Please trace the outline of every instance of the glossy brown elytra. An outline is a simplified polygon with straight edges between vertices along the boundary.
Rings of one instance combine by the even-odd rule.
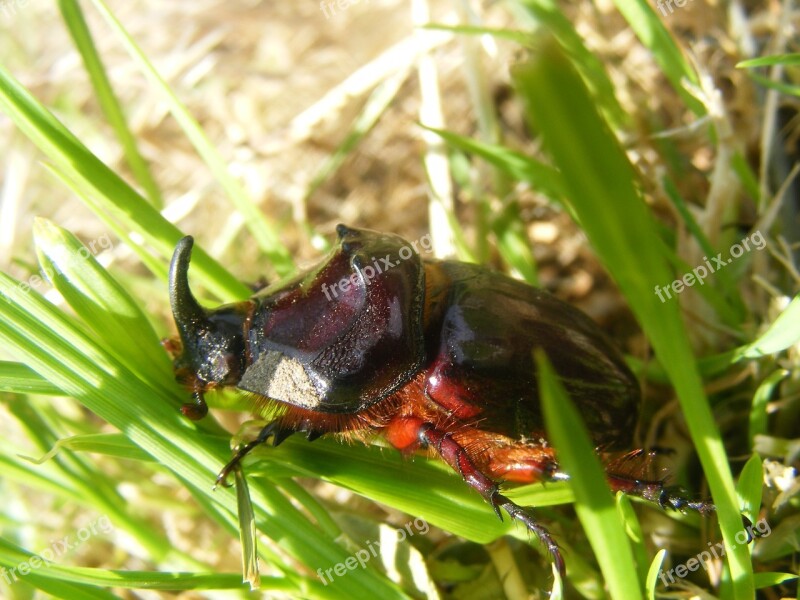
[[[218,478],[220,483],[252,448],[272,438],[275,445],[299,430],[312,440],[323,434],[374,430],[405,454],[425,447],[443,459],[501,515],[501,508],[538,536],[563,574],[564,564],[559,548],[547,530],[530,513],[500,493],[499,482],[527,483],[565,477],[559,470],[556,452],[548,443],[539,401],[532,350],[543,349],[584,419],[596,447],[604,452],[630,449],[640,401],[639,385],[618,351],[588,316],[548,293],[481,266],[453,261],[423,261],[405,240],[397,236],[338,225],[338,246],[317,267],[260,291],[246,301],[209,310],[200,306],[189,289],[188,274],[193,238],[182,238],[175,251],[170,270],[170,299],[181,342],[174,342],[176,376],[192,393],[195,401],[183,407],[184,414],[197,420],[208,411],[202,394],[214,388],[230,386],[257,395],[279,415],[252,442],[240,447]],[[608,468],[610,487],[654,501],[666,508],[710,512],[714,505],[688,500],[681,489],[665,487],[663,481],[638,479]]]

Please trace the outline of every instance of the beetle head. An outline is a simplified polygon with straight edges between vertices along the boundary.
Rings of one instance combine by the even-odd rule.
[[[243,325],[246,314],[246,304],[227,305],[213,310],[207,310],[200,306],[191,291],[188,282],[188,271],[193,243],[192,236],[185,236],[177,246],[170,266],[169,279],[169,288],[172,311],[179,334],[182,348],[174,362],[177,378],[198,393],[219,385],[235,384],[243,370],[244,350]]]

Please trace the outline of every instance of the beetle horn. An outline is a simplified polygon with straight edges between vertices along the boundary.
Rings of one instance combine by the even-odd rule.
[[[190,235],[180,240],[176,248],[171,262],[169,274],[169,291],[172,310],[177,327],[184,338],[198,328],[202,323],[207,322],[208,318],[206,311],[199,304],[191,292],[188,281],[188,272],[193,244],[193,239]]]

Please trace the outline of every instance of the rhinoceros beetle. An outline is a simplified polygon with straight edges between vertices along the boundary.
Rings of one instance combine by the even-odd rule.
[[[439,456],[490,504],[501,519],[501,508],[537,535],[563,574],[564,564],[559,548],[547,530],[529,512],[500,493],[499,482],[529,483],[567,477],[559,471],[555,450],[547,443],[531,352],[538,347],[546,352],[563,384],[582,415],[596,447],[604,454],[630,448],[640,403],[639,385],[620,353],[586,314],[548,293],[482,266],[455,261],[424,260],[399,236],[338,225],[338,244],[321,264],[288,280],[267,287],[245,301],[212,309],[203,308],[194,297],[187,281],[193,238],[183,237],[174,252],[169,275],[170,300],[180,339],[172,342],[176,377],[192,392],[194,401],[183,406],[184,415],[197,420],[208,412],[203,394],[211,389],[232,386],[256,396],[277,415],[251,443],[240,446],[218,477],[219,484],[252,448],[271,439],[276,446],[294,432],[304,432],[310,441],[326,433],[377,432],[404,454],[426,448]],[[609,486],[674,509],[711,512],[713,504],[689,500],[681,488],[666,487],[663,480],[641,479],[613,466],[607,462]]]

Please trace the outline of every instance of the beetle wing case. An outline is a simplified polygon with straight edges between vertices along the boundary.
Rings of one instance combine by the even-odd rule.
[[[252,299],[255,304],[246,336],[250,359],[236,387],[294,406],[325,413],[356,413],[385,398],[410,380],[422,366],[425,353],[422,320],[424,292],[424,271],[420,258],[401,237],[365,230],[353,229],[338,225],[339,245],[318,268],[285,284],[267,288]]]
[[[524,439],[545,430],[532,355],[535,348],[544,350],[584,419],[596,445],[607,449],[627,447],[634,433],[640,398],[638,382],[626,365],[620,353],[586,314],[546,292],[480,266],[452,261],[437,261],[426,266],[439,272],[431,281],[441,280],[446,293],[435,355],[428,371],[426,392],[432,400],[461,417],[480,418],[481,430],[496,432],[514,439]]]

